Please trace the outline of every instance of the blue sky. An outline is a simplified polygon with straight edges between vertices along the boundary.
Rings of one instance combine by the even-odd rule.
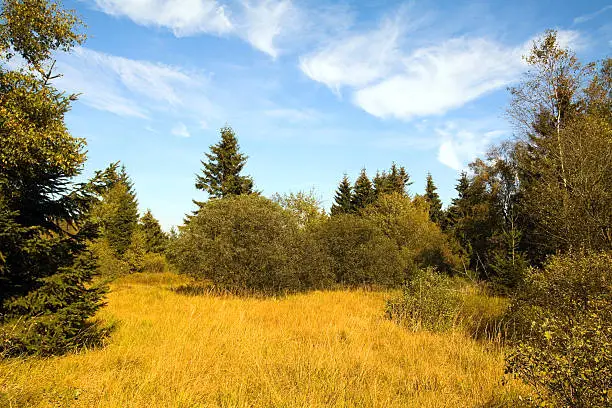
[[[395,162],[407,168],[414,182],[410,191],[421,194],[427,172],[431,172],[446,204],[453,196],[458,171],[492,144],[513,136],[503,112],[508,101],[506,88],[518,79],[526,67],[521,60],[534,39],[548,28],[559,29],[559,38],[585,60],[602,59],[612,51],[612,6],[604,1],[471,1],[401,2],[379,1],[324,2],[304,0],[67,0],[63,5],[76,10],[87,25],[88,41],[69,55],[58,55],[59,88],[82,94],[66,119],[73,134],[88,139],[87,175],[121,159],[134,181],[141,210],[150,208],[166,229],[181,222],[183,215],[193,209],[192,199],[204,200],[205,194],[194,189],[195,174],[200,171],[202,155],[219,139],[219,128],[228,123],[235,129],[243,152],[250,155],[246,169],[264,195],[314,189],[329,209],[337,183],[345,172],[353,181],[363,166],[371,175]]]

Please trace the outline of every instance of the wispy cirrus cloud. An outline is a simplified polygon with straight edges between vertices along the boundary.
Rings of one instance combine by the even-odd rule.
[[[393,70],[396,65],[402,61],[398,41],[402,31],[402,27],[397,20],[385,20],[377,29],[364,32],[349,34],[330,43],[317,51],[301,57],[299,65],[304,74],[315,81],[323,83],[338,93],[343,86],[360,87],[382,78]]]
[[[187,129],[182,121],[198,123],[204,120],[203,116],[216,116],[216,110],[207,98],[208,77],[200,72],[193,72],[180,67],[147,61],[129,59],[100,52],[82,47],[77,47],[71,54],[58,54],[57,71],[62,73],[61,77],[55,80],[55,85],[64,91],[79,93],[79,102],[92,108],[125,117],[131,117],[150,121],[162,116],[171,120],[178,120],[179,124],[170,132],[178,136],[189,136]]]
[[[285,43],[295,47],[300,43],[311,41],[318,37],[317,33],[337,32],[345,27],[349,12],[343,8],[323,6],[316,8],[299,6],[292,0],[246,0],[222,2],[215,0],[89,0],[101,11],[112,16],[128,18],[138,25],[160,27],[170,30],[177,37],[192,36],[202,34],[239,37],[255,48],[275,59],[280,55]]]
[[[419,35],[410,30],[411,22],[406,13],[400,13],[395,18],[383,20],[379,26],[372,30],[350,32],[331,40],[323,47],[300,58],[299,67],[307,77],[325,85],[339,95],[342,88],[348,88],[354,104],[375,117],[409,120],[418,117],[443,114],[466,104],[492,91],[502,88],[515,80],[526,69],[521,56],[527,53],[533,42],[533,38],[519,45],[507,45],[488,38],[464,36],[448,38],[426,46],[413,47],[407,36]],[[559,43],[563,46],[572,46],[576,49],[580,44],[580,35],[575,31],[562,30],[558,32]]]
[[[580,24],[585,23],[612,9],[612,5],[608,5],[592,13],[587,14],[576,17],[573,21],[574,24]]]
[[[234,26],[230,21],[226,7],[213,0],[94,0],[98,8],[105,13],[115,16],[127,17],[140,25],[162,27],[170,29],[176,36],[185,36],[203,33],[225,34],[234,31]]]

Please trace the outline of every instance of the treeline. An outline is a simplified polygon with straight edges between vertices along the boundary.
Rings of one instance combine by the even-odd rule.
[[[398,286],[416,269],[429,266],[451,273],[461,266],[460,260],[453,250],[453,245],[436,224],[430,220],[428,200],[423,197],[410,197],[406,190],[411,181],[405,168],[392,164],[390,169],[377,174],[371,182],[364,168],[352,187],[346,175],[340,184],[331,216],[327,215],[313,193],[277,194],[270,200],[253,191],[253,178],[240,174],[248,157],[241,153],[234,131],[228,127],[221,129],[221,140],[210,148],[203,163],[202,174],[197,176],[196,187],[208,193],[211,198],[205,202],[195,201],[199,208],[188,216],[167,254],[180,271],[202,279],[208,279],[223,289],[272,293],[327,288],[337,285],[367,285]]]

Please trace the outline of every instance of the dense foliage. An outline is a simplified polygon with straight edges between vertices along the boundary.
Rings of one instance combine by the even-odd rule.
[[[212,200],[202,205],[198,213],[182,229],[179,237],[172,245],[171,252],[173,261],[180,271],[200,278],[209,279],[217,285],[224,288],[242,291],[283,292],[302,289],[314,281],[305,271],[322,274],[321,281],[325,281],[325,265],[309,268],[308,265],[316,261],[316,251],[309,250],[305,245],[309,242],[306,237],[302,237],[296,218],[292,214],[267,198],[256,195],[237,195],[218,200]]]
[[[63,11],[56,5],[44,0],[5,0],[0,3],[0,159],[0,283],[0,354],[7,356],[28,353],[55,354],[97,341],[98,333],[88,320],[100,306],[104,288],[90,284],[95,267],[94,259],[87,248],[87,241],[96,235],[96,229],[87,223],[87,212],[92,201],[90,186],[75,183],[74,178],[80,174],[85,159],[84,140],[73,137],[66,128],[64,117],[74,96],[62,94],[51,85],[53,64],[49,63],[50,54],[56,50],[68,50],[83,39],[76,31],[78,22],[72,14]],[[10,70],[6,63],[15,56],[22,57],[26,64],[21,70]]]
[[[604,407],[612,405],[612,372],[612,254],[603,252],[585,254],[574,252],[567,255],[554,257],[541,269],[531,270],[512,302],[510,313],[511,320],[516,329],[514,347],[508,358],[508,371],[518,375],[537,390],[542,400],[552,402],[556,406],[579,407]]]

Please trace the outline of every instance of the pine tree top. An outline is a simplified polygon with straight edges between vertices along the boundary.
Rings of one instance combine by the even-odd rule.
[[[221,139],[217,144],[210,146],[210,153],[205,153],[207,160],[201,162],[203,166],[202,175],[197,175],[195,185],[197,189],[207,192],[211,198],[221,198],[231,195],[249,194],[253,192],[253,181],[251,177],[240,175],[248,157],[239,151],[239,145],[235,133],[231,127],[225,127],[220,129]]]

